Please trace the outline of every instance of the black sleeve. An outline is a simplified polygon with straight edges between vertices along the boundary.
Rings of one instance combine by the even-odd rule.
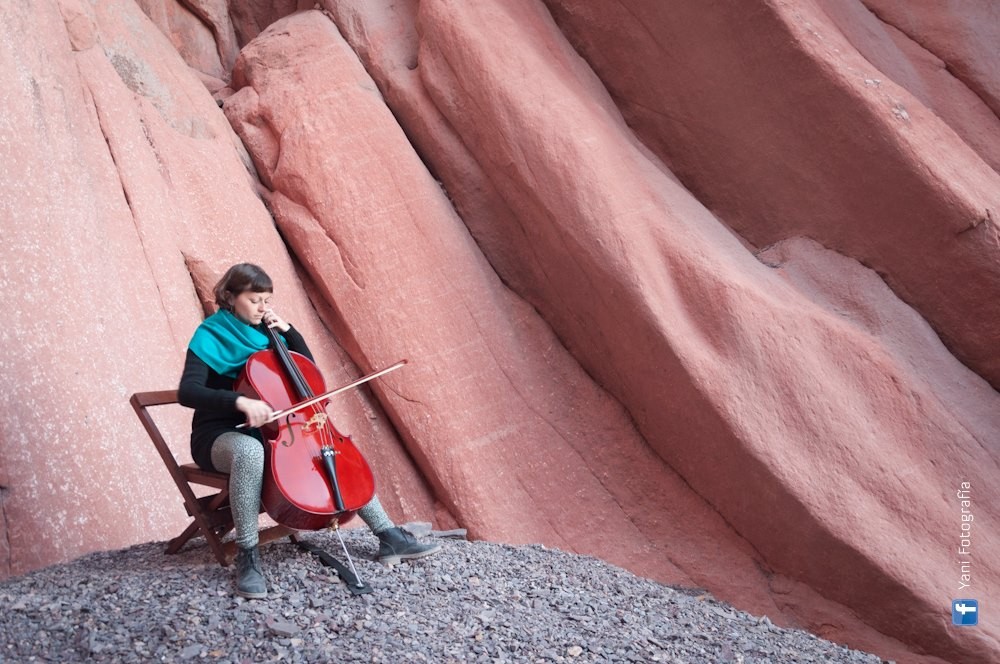
[[[210,369],[206,363],[192,351],[188,350],[182,375],[178,389],[178,400],[181,405],[199,410],[232,412],[236,412],[235,403],[240,394],[231,390],[208,388],[208,382]]]
[[[302,354],[314,362],[314,359],[303,337],[294,327],[290,326],[288,330],[282,333],[287,343],[288,348],[293,351]]]

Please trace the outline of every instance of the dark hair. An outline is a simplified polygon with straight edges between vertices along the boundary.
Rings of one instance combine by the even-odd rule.
[[[233,298],[246,291],[259,292],[273,292],[272,280],[262,268],[250,263],[240,263],[230,267],[214,288],[215,303],[222,309],[231,310]]]

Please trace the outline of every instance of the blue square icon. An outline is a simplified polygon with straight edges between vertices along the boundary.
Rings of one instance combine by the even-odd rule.
[[[977,625],[979,620],[979,609],[978,600],[972,599],[954,599],[951,604],[952,610],[952,620],[954,625],[962,626]]]

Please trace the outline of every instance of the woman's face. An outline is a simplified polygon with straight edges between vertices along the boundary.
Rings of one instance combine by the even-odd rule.
[[[264,313],[270,308],[271,292],[264,292],[244,291],[233,299],[233,314],[242,321],[251,325],[256,325],[261,323]]]

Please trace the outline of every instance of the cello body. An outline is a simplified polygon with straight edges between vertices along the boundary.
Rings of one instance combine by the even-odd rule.
[[[298,530],[318,530],[350,520],[358,510],[370,501],[375,491],[374,477],[365,459],[347,436],[340,434],[326,415],[324,401],[289,414],[261,428],[265,441],[265,469],[261,497],[266,513],[279,524]],[[283,410],[317,393],[322,395],[326,390],[322,376],[315,364],[306,357],[283,348],[258,351],[251,356],[235,384],[235,390],[251,398],[267,401],[275,411]]]

